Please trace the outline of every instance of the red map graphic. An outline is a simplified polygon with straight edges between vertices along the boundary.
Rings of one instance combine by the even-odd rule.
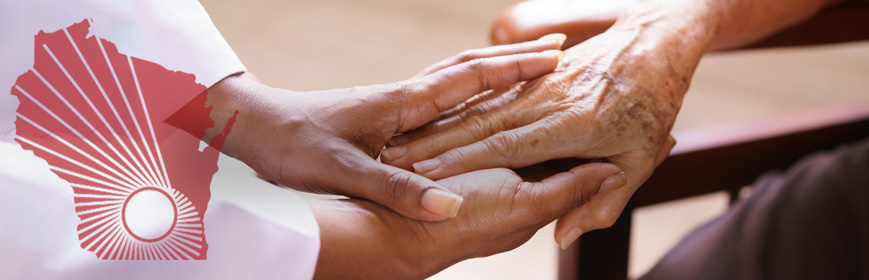
[[[51,171],[70,184],[74,192],[75,211],[81,220],[77,228],[82,249],[94,252],[99,259],[128,260],[202,260],[207,258],[207,246],[203,221],[210,197],[210,183],[217,169],[219,151],[234,121],[234,116],[205,149],[200,151],[200,140],[214,123],[209,116],[211,108],[205,107],[206,87],[196,83],[192,74],[168,70],[157,64],[119,53],[114,44],[89,33],[90,23],[86,20],[52,33],[39,32],[35,37],[34,67],[20,76],[10,91],[20,100],[16,121],[16,142],[50,164]],[[186,132],[166,123],[167,119],[184,104],[197,109],[184,113],[185,123],[196,124]]]

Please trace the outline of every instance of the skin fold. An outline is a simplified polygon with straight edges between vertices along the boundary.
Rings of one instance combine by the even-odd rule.
[[[808,17],[823,7],[838,1],[812,0],[789,1],[723,0],[645,0],[629,6],[606,31],[566,50],[564,59],[556,72],[535,80],[492,91],[462,104],[442,114],[433,123],[392,139],[388,154],[402,154],[383,161],[436,180],[478,169],[500,167],[519,168],[558,158],[603,159],[620,167],[627,176],[624,185],[609,189],[603,189],[585,204],[558,220],[555,239],[565,248],[583,232],[612,226],[631,196],[675,143],[668,136],[699,61],[709,50],[730,48],[745,45]]]

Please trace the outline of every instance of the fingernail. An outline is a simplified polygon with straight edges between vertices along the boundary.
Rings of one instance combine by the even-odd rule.
[[[575,242],[583,232],[582,230],[581,230],[577,227],[575,227],[562,237],[560,244],[562,250],[566,249],[567,248]]]
[[[668,140],[671,144],[669,145],[674,146],[677,142],[675,138],[671,135],[668,136]]]
[[[563,45],[567,38],[568,37],[564,34],[560,33],[554,33],[543,36],[537,40],[541,41],[551,40],[557,42],[559,47]]]
[[[559,50],[547,50],[540,53],[542,53],[543,54],[555,56],[559,62],[561,61],[564,55],[563,51]]]
[[[463,201],[462,197],[452,193],[436,188],[430,188],[422,195],[421,204],[423,208],[432,213],[443,217],[452,218],[456,217]]]
[[[385,149],[382,150],[381,153],[383,157],[389,160],[394,160],[401,157],[406,154],[407,150],[407,148],[402,146],[398,146],[396,147],[392,147]]]
[[[611,189],[617,188],[622,186],[627,183],[627,178],[625,172],[622,171],[613,175],[609,177],[602,183],[598,193],[603,193]]]
[[[431,159],[422,161],[415,163],[412,165],[414,169],[417,173],[424,173],[437,169],[440,165],[441,164],[440,160],[435,158],[436,159]]]

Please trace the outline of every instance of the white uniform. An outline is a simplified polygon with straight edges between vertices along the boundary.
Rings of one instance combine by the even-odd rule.
[[[15,115],[19,102],[9,93],[18,76],[33,68],[34,52],[34,35],[41,31],[52,32],[91,18],[90,32],[115,44],[119,52],[159,64],[167,69],[195,74],[197,83],[208,86],[231,74],[244,71],[244,67],[213,25],[204,9],[198,2],[189,0],[140,1],[94,0],[55,1],[39,0],[14,0],[2,4],[0,11],[0,59],[3,63],[0,73],[0,137],[0,279],[306,279],[312,277],[319,249],[319,231],[311,211],[300,196],[293,192],[274,187],[254,177],[252,171],[243,164],[229,157],[221,156],[218,162],[219,169],[212,181],[210,199],[204,222],[208,246],[208,259],[203,261],[115,261],[99,260],[95,253],[81,248],[76,228],[80,220],[75,211],[73,192],[69,184],[50,171],[46,162],[15,143]]]

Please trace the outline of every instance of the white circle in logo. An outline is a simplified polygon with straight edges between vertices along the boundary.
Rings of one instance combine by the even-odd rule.
[[[147,187],[134,192],[127,200],[124,206],[123,215],[124,223],[132,235],[137,238],[144,241],[155,241],[165,236],[174,226],[176,222],[176,207],[174,203],[166,192],[160,189],[152,187]]]

